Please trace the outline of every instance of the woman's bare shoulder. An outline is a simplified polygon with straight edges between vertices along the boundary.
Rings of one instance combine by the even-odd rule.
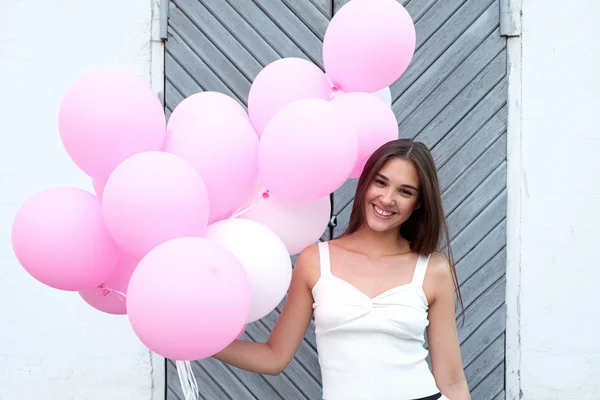
[[[437,252],[431,254],[425,278],[424,284],[426,291],[430,293],[432,298],[435,298],[450,293],[454,292],[454,281],[453,274],[449,260],[444,254]]]
[[[320,254],[318,244],[315,243],[307,247],[299,254],[294,267],[294,274],[306,282],[307,285],[312,289],[320,277]]]

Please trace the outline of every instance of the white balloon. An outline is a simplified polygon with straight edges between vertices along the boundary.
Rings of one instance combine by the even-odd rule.
[[[380,90],[373,93],[375,95],[381,99],[383,101],[390,107],[391,107],[392,103],[392,99],[391,92],[389,86],[385,88]]]
[[[239,259],[248,274],[251,283],[252,293],[252,302],[250,312],[247,323],[253,322],[265,316],[275,309],[283,299],[288,290],[291,280],[292,270],[291,260],[284,244],[278,236],[266,227],[254,221],[234,218],[220,221],[208,226],[205,237],[218,243],[227,249]]]
[[[329,196],[306,202],[286,202],[271,196],[266,199],[261,199],[238,217],[258,222],[272,230],[284,243],[290,256],[298,254],[308,246],[317,242],[324,233],[330,221],[331,205]]]

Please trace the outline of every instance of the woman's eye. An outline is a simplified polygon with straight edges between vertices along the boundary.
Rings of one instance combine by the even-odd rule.
[[[384,186],[385,184],[385,182],[381,180],[377,179],[376,178],[375,183],[381,186]]]

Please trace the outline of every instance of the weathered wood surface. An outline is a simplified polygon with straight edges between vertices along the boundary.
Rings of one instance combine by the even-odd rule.
[[[465,322],[459,329],[463,361],[474,400],[504,399],[505,268],[506,264],[506,130],[507,110],[506,43],[499,33],[499,0],[401,0],[415,21],[417,32],[417,49],[411,65],[401,79],[391,85],[394,112],[397,118],[401,137],[415,138],[429,146],[437,164],[466,313]],[[186,97],[197,92],[211,90],[228,94],[245,105],[252,80],[265,65],[282,57],[293,56],[311,60],[322,68],[321,44],[329,18],[348,0],[283,0],[279,1],[217,0],[171,0],[165,60],[165,99],[167,116]],[[316,351],[314,328],[312,323],[297,355],[284,373],[276,377],[252,374],[210,359],[193,363],[203,400],[236,399],[321,399],[320,373]],[[338,225],[327,230],[320,240],[327,240],[340,234],[347,225],[357,180],[350,180],[332,196],[332,210]],[[245,340],[265,341],[281,310],[283,302],[269,316],[249,326],[244,336]],[[167,362],[167,399],[183,399],[174,363]]]

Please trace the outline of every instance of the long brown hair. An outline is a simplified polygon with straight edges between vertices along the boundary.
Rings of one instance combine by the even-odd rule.
[[[415,209],[409,218],[400,226],[400,235],[410,243],[411,250],[422,255],[429,255],[437,251],[444,254],[449,261],[455,287],[461,308],[461,315],[464,316],[464,306],[457,277],[455,265],[452,254],[448,229],[442,203],[440,187],[434,160],[429,150],[423,143],[407,139],[398,139],[386,143],[375,151],[367,161],[358,182],[348,227],[340,237],[349,235],[361,229],[365,223],[365,200],[366,192],[378,173],[387,161],[393,158],[402,158],[412,162],[416,168],[420,182],[419,199],[419,207]]]

